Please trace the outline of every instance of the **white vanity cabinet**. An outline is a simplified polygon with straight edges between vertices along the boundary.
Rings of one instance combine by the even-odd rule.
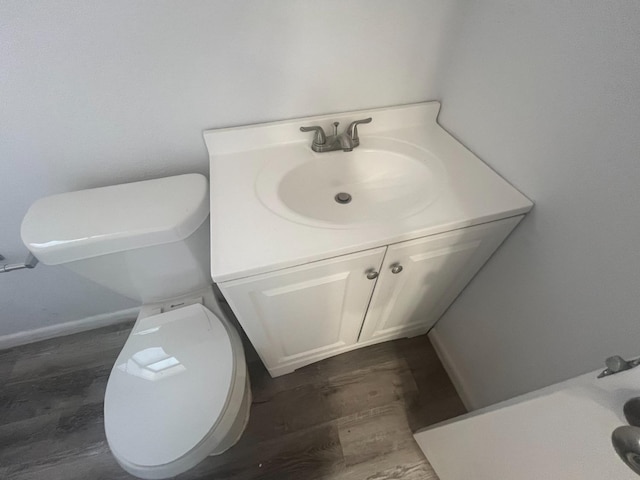
[[[220,283],[219,287],[272,376],[285,374],[310,363],[363,346],[396,338],[418,335],[428,331],[469,281],[522,218],[518,216],[497,221],[306,264],[240,279]]]
[[[437,124],[440,105],[437,101],[326,115],[205,131],[204,136],[210,158],[211,274],[272,376],[278,376],[327,357],[383,341],[426,333],[518,222],[534,204]],[[300,126],[315,126],[330,132],[337,121],[343,125],[371,117],[372,121],[361,127],[358,147],[350,151],[314,152],[311,134],[301,134]],[[341,200],[336,196],[345,192],[352,201]]]

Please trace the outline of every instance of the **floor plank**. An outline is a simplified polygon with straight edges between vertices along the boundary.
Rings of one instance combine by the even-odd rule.
[[[238,444],[222,455],[208,458],[193,469],[177,477],[181,480],[223,479],[246,480],[256,479],[405,480],[438,480],[412,437],[412,431],[463,413],[464,408],[425,335],[371,346],[318,362],[285,376],[272,379],[249,344],[246,349],[253,394],[251,416],[246,431]],[[17,480],[133,479],[117,465],[106,443],[103,426],[103,395],[110,370],[133,325],[128,323],[14,348],[0,353],[0,477]]]

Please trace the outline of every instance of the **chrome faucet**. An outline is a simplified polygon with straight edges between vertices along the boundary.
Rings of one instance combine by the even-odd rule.
[[[607,368],[601,372],[596,378],[601,378],[607,376],[613,375],[620,372],[625,371],[640,365],[640,358],[632,360],[626,361],[621,356],[615,355],[606,359],[605,363]]]
[[[300,127],[301,132],[307,132],[314,131],[315,133],[311,147],[313,151],[320,153],[338,150],[349,152],[358,147],[360,142],[357,128],[359,124],[366,124],[371,122],[372,118],[370,117],[365,119],[353,121],[342,134],[338,134],[338,128],[339,122],[334,122],[333,125],[334,128],[333,135],[327,136],[321,126]]]

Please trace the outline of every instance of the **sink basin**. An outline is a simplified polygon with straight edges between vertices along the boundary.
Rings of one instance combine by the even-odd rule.
[[[362,139],[361,146],[350,152],[331,152],[318,154],[311,151],[308,145],[289,145],[267,162],[256,179],[256,193],[261,202],[274,213],[292,221],[309,225],[333,228],[349,228],[399,220],[418,213],[436,200],[440,193],[445,175],[441,162],[427,151],[407,143],[380,137],[367,137]]]

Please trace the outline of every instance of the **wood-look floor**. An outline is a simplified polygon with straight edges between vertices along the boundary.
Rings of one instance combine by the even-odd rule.
[[[372,346],[328,359],[274,380],[270,377],[251,348],[247,349],[253,396],[250,421],[240,442],[223,455],[211,457],[177,479],[288,479],[375,480],[394,479],[413,480],[438,479],[412,437],[412,431],[463,413],[464,408],[425,335]],[[103,396],[110,370],[133,325],[128,323],[24,346],[0,352],[0,479],[38,479],[55,480],[132,479],[117,464],[111,455],[103,431]]]

